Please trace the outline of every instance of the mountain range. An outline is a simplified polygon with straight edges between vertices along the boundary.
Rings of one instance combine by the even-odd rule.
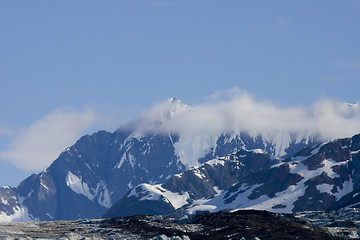
[[[168,131],[160,127],[166,122],[193,109],[176,99],[170,99],[161,105],[160,110],[147,115],[138,121],[120,128],[114,132],[100,131],[93,134],[84,136],[72,146],[68,148],[47,168],[38,174],[33,174],[20,183],[17,187],[0,187],[0,221],[68,220],[120,216],[128,216],[136,214],[167,214],[181,216],[206,211],[252,208],[277,212],[294,212],[308,210],[336,209],[349,206],[357,206],[360,200],[359,191],[360,174],[358,172],[360,141],[359,135],[323,143],[316,133],[300,137],[291,133],[276,133],[272,136],[254,135],[245,131],[229,131],[218,133],[206,132],[202,135],[185,135],[179,132]]]
[[[330,142],[318,144],[303,149],[292,157],[282,161],[271,158],[270,154],[257,151],[250,151],[242,150],[230,155],[209,161],[197,167],[188,170],[180,174],[175,174],[163,184],[152,185],[144,183],[136,187],[109,210],[105,217],[124,216],[143,213],[150,214],[168,214],[178,216],[192,215],[207,211],[211,212],[232,209],[252,209],[283,213],[307,211],[316,211],[335,210],[346,207],[359,207],[360,180],[360,135],[356,135],[351,138],[339,139]]]

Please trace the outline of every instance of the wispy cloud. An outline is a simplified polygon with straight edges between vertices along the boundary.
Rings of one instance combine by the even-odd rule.
[[[351,136],[360,132],[360,104],[349,104],[329,99],[316,102],[310,108],[300,107],[294,107],[286,108],[280,107],[270,101],[261,101],[256,99],[247,92],[235,88],[228,91],[216,93],[212,98],[210,102],[192,107],[189,111],[183,111],[174,117],[161,121],[161,125],[147,124],[144,123],[140,126],[156,126],[153,130],[157,131],[172,132],[180,134],[181,139],[187,139],[187,145],[195,149],[200,144],[207,144],[208,148],[211,147],[212,136],[217,136],[223,133],[236,133],[245,132],[254,137],[261,135],[265,141],[272,142],[277,145],[279,156],[283,154],[285,149],[291,141],[305,139],[316,139],[324,141],[344,137]],[[163,106],[157,109],[156,106],[148,113],[151,118],[144,117],[144,121],[154,121],[154,113],[157,111],[167,111]],[[202,152],[198,154],[191,154],[198,157],[204,154],[204,149],[200,147]]]
[[[294,137],[298,139],[305,138],[318,137],[322,140],[329,140],[353,135],[360,132],[360,104],[349,104],[329,99],[316,102],[310,108],[298,107],[283,108],[278,106],[270,101],[259,100],[250,94],[237,88],[224,91],[220,91],[210,96],[205,103],[189,107],[178,103],[172,106],[169,113],[169,101],[154,105],[148,112],[144,113],[141,119],[135,126],[139,132],[143,131],[170,132],[180,134],[181,138],[176,149],[180,152],[185,149],[192,149],[183,156],[195,161],[214,145],[213,137],[223,133],[233,133],[246,132],[254,137],[262,135],[264,140],[277,142],[280,153]],[[0,154],[0,158],[7,160],[24,170],[33,171],[39,171],[49,166],[66,147],[70,146],[98,122],[98,114],[91,110],[80,111],[70,110],[57,110],[36,121],[16,134],[7,128],[0,127],[0,134],[10,134],[13,140],[6,150]]]
[[[285,131],[289,133],[296,133],[302,136],[313,133],[320,134],[325,139],[348,136],[360,132],[360,105],[351,105],[333,100],[324,100],[314,103],[312,107],[307,109],[302,107],[282,108],[277,106],[269,101],[259,101],[249,94],[240,91],[238,95],[233,95],[232,100],[219,101],[214,103],[195,106],[192,111],[185,112],[170,120],[163,125],[163,128],[170,131],[183,132],[196,132],[200,130],[219,132],[233,132],[245,131],[254,136],[260,134],[264,136],[268,136],[276,132]]]
[[[14,136],[13,140],[5,152],[0,153],[0,158],[7,160],[19,167],[19,168],[30,171],[39,171],[49,166],[51,162],[57,158],[59,154],[67,147],[72,145],[87,130],[92,127],[96,120],[96,112],[89,110],[82,111],[68,110],[57,110],[40,119],[30,125]],[[5,133],[7,132],[5,128]]]

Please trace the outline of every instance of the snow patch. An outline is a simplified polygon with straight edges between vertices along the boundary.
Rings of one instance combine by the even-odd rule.
[[[319,144],[315,149],[311,151],[311,156],[318,154],[321,148],[322,147],[326,144],[329,142],[327,142],[325,143]]]
[[[103,190],[100,194],[100,195],[98,199],[98,203],[102,206],[107,207],[105,208],[109,208],[113,205],[112,204],[109,192],[105,185],[101,188],[103,188]]]
[[[80,178],[75,175],[71,172],[69,171],[66,177],[66,185],[73,191],[78,194],[83,195],[92,201],[94,201],[95,196],[94,195],[94,194],[90,192],[90,187],[89,189],[88,184],[82,181],[81,176]]]
[[[136,163],[136,161],[133,155],[128,152],[125,152],[122,156],[119,162],[115,165],[114,169],[117,168],[119,169],[123,165],[126,160],[129,162],[133,169]]]
[[[343,184],[343,186],[341,190],[338,186],[337,191],[335,194],[333,194],[336,198],[338,200],[345,195],[352,191],[353,191],[354,188],[353,187],[354,185],[352,180],[351,177],[349,181],[345,181]]]
[[[289,146],[292,140],[290,134],[286,131],[279,131],[275,136],[273,142],[274,140],[275,151],[274,153],[275,157],[279,158],[282,156],[286,155],[286,150]]]
[[[301,162],[295,161],[288,163],[280,163],[273,166],[274,167],[279,167],[283,164],[288,164],[290,169],[290,173],[294,174],[298,174],[304,178],[295,185],[291,185],[285,190],[281,192],[275,193],[275,196],[271,198],[266,195],[263,195],[255,199],[249,199],[250,194],[257,188],[261,186],[261,184],[250,186],[246,184],[242,184],[237,191],[233,192],[225,199],[225,195],[229,193],[228,191],[224,192],[220,192],[213,199],[204,199],[201,201],[195,201],[190,207],[188,211],[189,213],[193,213],[197,211],[217,211],[225,209],[248,209],[265,210],[273,212],[286,213],[292,212],[295,202],[302,196],[303,196],[307,187],[305,184],[306,181],[325,172],[330,178],[336,178],[340,176],[332,170],[333,166],[346,164],[346,162],[336,162],[331,159],[325,159],[322,164],[322,167],[314,170],[309,170],[307,166]],[[346,194],[353,190],[353,185],[352,180],[343,183],[343,188],[338,187],[336,192],[334,194],[330,193],[334,185],[324,184],[317,185],[317,189],[321,192],[327,192],[339,199]],[[313,154],[317,152],[318,148],[313,150]],[[227,199],[232,199],[232,201],[226,203]]]
[[[194,175],[201,179],[205,179],[207,177],[198,169],[193,169],[192,171]]]
[[[258,154],[262,154],[267,153],[262,149],[252,149],[254,150],[249,150],[251,151]],[[285,155],[284,153],[283,155]]]
[[[79,177],[75,175],[71,172],[69,171],[66,177],[66,185],[73,191],[78,194],[82,195],[86,197],[94,203],[97,198],[97,203],[102,206],[109,208],[111,207],[111,200],[109,192],[106,186],[106,184],[102,181],[98,183],[97,182],[96,188],[90,188],[87,183],[83,182],[81,177]]]
[[[149,200],[154,200],[154,201],[158,200],[162,197],[176,209],[177,209],[183,206],[188,203],[189,195],[187,192],[183,194],[175,193],[163,188],[160,184],[156,185],[152,185],[144,183],[133,189],[128,196],[129,197],[133,196],[140,197],[140,201]],[[140,187],[143,190],[139,193],[137,192]]]
[[[134,156],[132,156],[129,152],[128,155],[128,160],[130,164],[132,167],[133,169],[135,165],[136,164],[136,160],[135,160]]]
[[[126,159],[126,153],[124,153],[121,158],[120,161],[120,163],[119,161],[115,167],[116,168],[121,168],[121,167],[125,161]]]
[[[175,177],[182,178],[183,173],[179,173],[181,174],[174,174],[173,176]],[[168,177],[169,177],[169,176],[168,175]]]
[[[218,186],[214,186],[214,191],[216,192],[215,196],[217,196],[221,194],[222,192],[223,191],[219,189]]]
[[[48,188],[41,180],[40,182],[41,186],[47,190],[48,190]]]
[[[0,222],[30,222],[39,221],[39,219],[33,217],[28,211],[28,209],[24,206],[15,206],[13,209],[14,213],[10,215],[7,215],[5,212],[1,212],[0,215]]]
[[[223,158],[215,159],[210,160],[204,163],[204,165],[207,164],[211,166],[221,165],[223,166],[225,165],[225,161],[221,159],[225,159],[223,156]]]
[[[334,185],[326,184],[326,183],[318,185],[315,187],[321,192],[323,192],[328,193],[336,197],[336,200],[338,200],[345,195],[352,191],[353,191],[353,183],[351,178],[350,181],[345,181],[342,186],[342,188],[341,188],[337,186],[335,194],[330,191],[333,189]]]
[[[319,190],[319,192],[330,193],[331,193],[331,191],[334,186],[335,185],[326,184],[328,183],[324,183],[316,186],[317,190]]]
[[[309,179],[321,174],[321,173],[325,172],[330,178],[334,178],[341,177],[335,172],[331,169],[335,166],[346,164],[346,162],[342,162],[340,163],[335,161],[330,158],[329,159],[325,159],[322,163],[323,166],[317,169],[313,170],[309,170],[307,166],[305,164],[297,162],[293,162],[289,163],[290,171],[290,173],[294,174],[298,174],[307,179]]]
[[[351,151],[351,154],[354,155],[359,153],[360,151],[360,150],[356,150],[358,151]]]
[[[188,208],[186,212],[189,214],[196,214],[196,212],[207,212],[205,211],[211,212],[215,211],[217,208],[217,206],[213,205],[207,205],[209,204],[204,205],[199,202],[199,200],[195,201],[194,200],[194,205]]]
[[[8,201],[2,197],[1,199],[1,203],[5,205],[9,205]]]
[[[199,134],[190,133],[181,135],[179,141],[174,144],[176,157],[177,156],[182,164],[187,168],[195,167],[199,165],[198,160],[203,157],[213,149],[215,148],[218,137],[218,134]]]

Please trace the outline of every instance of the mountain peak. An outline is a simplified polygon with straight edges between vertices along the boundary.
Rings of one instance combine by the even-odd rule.
[[[159,103],[155,105],[148,111],[144,113],[138,122],[136,126],[136,131],[138,135],[145,131],[157,131],[162,125],[176,116],[193,109],[187,105],[183,103],[177,98],[174,97]]]
[[[167,100],[169,108],[168,110],[168,114],[167,118],[169,119],[183,112],[190,110],[191,108],[187,105],[183,103],[178,99],[174,97]]]
[[[181,102],[181,101],[174,97],[170,98],[168,100],[169,103],[177,102]]]

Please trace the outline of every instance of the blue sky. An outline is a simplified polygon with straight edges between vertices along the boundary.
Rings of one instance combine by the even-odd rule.
[[[360,1],[230,1],[147,0],[141,1],[10,1],[2,0],[0,7],[0,152],[5,153],[26,148],[18,146],[29,140],[39,145],[34,139],[49,138],[45,133],[34,138],[28,136],[38,130],[50,133],[72,131],[72,136],[58,133],[57,138],[64,138],[63,144],[72,145],[80,135],[102,129],[113,131],[118,126],[134,118],[157,102],[176,97],[190,105],[203,103],[216,92],[236,88],[246,91],[260,101],[270,101],[279,107],[308,106],[324,98],[353,103],[359,101],[360,79]],[[16,185],[32,172],[37,172],[17,163],[13,154],[0,154],[0,185]]]

